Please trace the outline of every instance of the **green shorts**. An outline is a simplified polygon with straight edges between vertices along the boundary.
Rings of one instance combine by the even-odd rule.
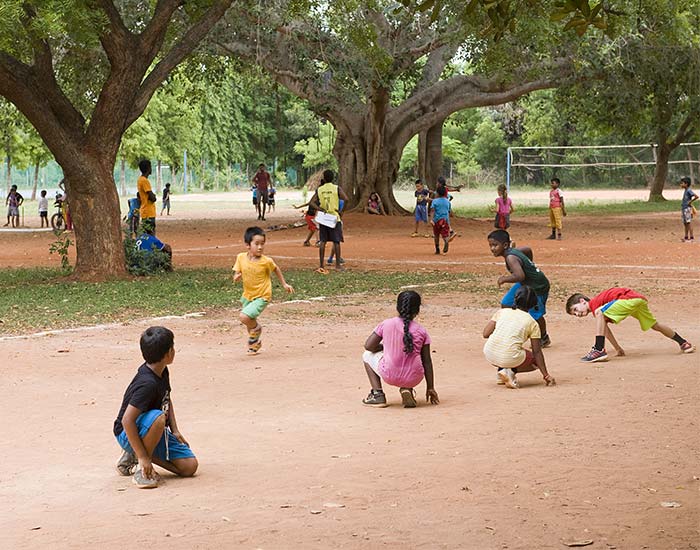
[[[251,301],[246,299],[247,298],[242,297],[241,302],[243,306],[241,312],[247,316],[252,319],[256,319],[264,310],[267,306],[269,302],[262,298],[257,298]]]
[[[613,322],[618,323],[630,316],[638,320],[643,331],[649,330],[657,321],[650,311],[646,300],[638,298],[632,299],[617,299],[603,307],[603,312],[604,316],[612,320]]]

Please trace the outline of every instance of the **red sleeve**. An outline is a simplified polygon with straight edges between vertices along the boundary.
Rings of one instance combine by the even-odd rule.
[[[589,307],[591,312],[595,312],[600,307],[612,301],[619,299],[629,299],[640,298],[646,300],[648,299],[644,296],[631,289],[622,287],[614,287],[600,293],[590,300]]]

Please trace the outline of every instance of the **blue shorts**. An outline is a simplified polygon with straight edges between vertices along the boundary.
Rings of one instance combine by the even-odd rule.
[[[188,446],[181,443],[169,430],[165,430],[164,434],[154,449],[153,455],[163,461],[169,461],[188,458],[195,458],[194,454]],[[164,413],[160,410],[151,410],[139,415],[136,420],[139,437],[143,439],[155,420]],[[133,454],[134,452],[127,438],[125,429],[116,438],[122,449]],[[165,436],[168,438],[167,453],[166,451]]]
[[[415,212],[414,213],[416,222],[426,222],[427,224],[428,218],[427,209],[427,205],[423,204],[417,204],[415,208]]]
[[[531,309],[528,312],[534,320],[537,320],[546,314],[546,304],[548,297],[548,293],[541,295],[537,293],[537,305]],[[501,305],[505,307],[512,307],[514,304],[515,295],[517,291],[522,285],[521,283],[515,283],[502,299]]]

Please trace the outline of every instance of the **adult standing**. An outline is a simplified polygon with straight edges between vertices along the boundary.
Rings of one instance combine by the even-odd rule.
[[[268,190],[271,184],[271,179],[270,175],[266,170],[265,164],[261,163],[258,167],[258,169],[252,180],[257,190],[257,198],[258,220],[265,220],[265,215],[269,197],[268,194]]]
[[[341,256],[340,244],[343,240],[342,223],[340,223],[340,200],[343,199],[347,205],[348,197],[338,185],[333,184],[334,174],[333,170],[325,170],[321,182],[310,202],[316,209],[336,217],[337,224],[332,228],[326,225],[320,224],[319,229],[319,240],[320,240],[319,251],[320,267],[315,271],[324,275],[329,273],[324,267],[325,251],[326,242],[333,242],[334,255],[336,259],[336,270],[345,270],[340,262]]]
[[[152,166],[150,160],[144,159],[139,162],[139,168],[142,175],[138,178],[137,185],[138,194],[140,202],[140,213],[142,224],[148,221],[152,222],[153,233],[155,236],[156,230],[156,208],[155,204],[157,197],[153,191],[148,177],[152,172]]]

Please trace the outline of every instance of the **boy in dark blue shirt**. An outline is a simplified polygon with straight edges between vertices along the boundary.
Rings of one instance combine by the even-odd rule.
[[[140,488],[156,488],[160,478],[153,468],[153,463],[181,477],[192,477],[198,468],[198,462],[188,443],[179,431],[172,402],[168,366],[175,360],[174,334],[168,328],[155,326],[144,331],[140,339],[140,348],[145,361],[139,368],[136,375],[126,389],[118,415],[114,423],[113,432],[123,451],[116,468],[123,477],[133,475],[132,482]]]
[[[153,220],[147,219],[143,222],[142,227],[143,233],[136,239],[136,246],[137,250],[142,251],[148,254],[152,254],[155,250],[164,252],[168,257],[162,260],[166,263],[163,267],[168,271],[172,270],[172,250],[171,246],[161,241],[153,234],[154,230]]]

